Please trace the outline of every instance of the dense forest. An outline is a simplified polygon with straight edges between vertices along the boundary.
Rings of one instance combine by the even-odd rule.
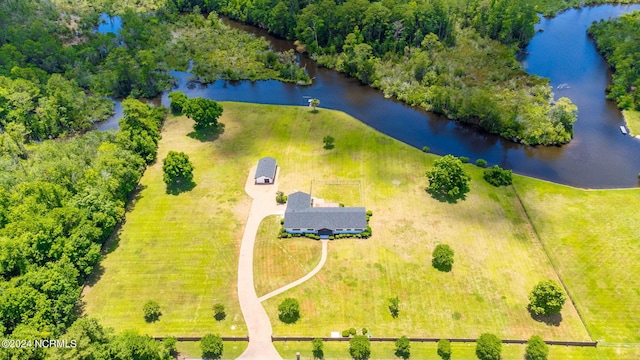
[[[601,21],[592,25],[588,31],[595,38],[598,49],[603,53],[614,70],[612,83],[608,88],[607,98],[615,100],[621,109],[630,110],[640,110],[640,75],[640,34],[640,12],[636,11],[622,16],[616,19],[608,21]]]

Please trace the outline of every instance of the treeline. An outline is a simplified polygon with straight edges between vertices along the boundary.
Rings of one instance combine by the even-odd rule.
[[[590,26],[587,32],[594,37],[598,50],[604,55],[614,71],[612,84],[607,87],[607,98],[616,101],[619,108],[627,110],[640,110],[640,69],[640,26],[640,11],[635,11],[613,20],[601,21]]]
[[[534,36],[534,25],[538,20],[533,4],[525,0],[461,0],[453,3],[440,0],[386,0],[378,2],[363,0],[334,1],[330,0],[311,1],[265,0],[169,0],[178,11],[215,10],[238,20],[256,25],[285,38],[300,41],[320,64],[348,74],[371,86],[381,89],[385,94],[463,122],[476,124],[490,132],[524,144],[556,145],[570,142],[577,109],[566,97],[555,102],[548,80],[527,74],[516,60],[516,53]]]
[[[137,100],[128,99],[123,102],[125,115],[120,122],[122,130],[118,132],[92,132],[65,140],[46,141],[36,145],[24,144],[24,138],[6,132],[0,134],[0,231],[0,337],[11,339],[28,339],[59,338],[77,318],[81,287],[94,270],[101,256],[101,248],[119,222],[123,219],[125,203],[136,187],[146,165],[155,159],[160,130],[166,109],[152,107]],[[44,349],[31,348],[25,349],[0,349],[0,358],[44,359]],[[93,331],[98,331],[95,324],[85,323],[92,326]],[[125,356],[109,358],[131,358]]]

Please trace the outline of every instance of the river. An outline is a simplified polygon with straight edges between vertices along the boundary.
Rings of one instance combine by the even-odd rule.
[[[601,5],[568,10],[553,18],[542,18],[536,28],[545,30],[537,33],[525,50],[527,54],[522,60],[522,65],[528,72],[550,78],[556,97],[566,96],[579,106],[578,121],[574,124],[575,136],[572,142],[560,147],[532,147],[514,143],[488,133],[474,126],[462,124],[385,97],[382,93],[334,71],[318,67],[315,62],[305,57],[300,60],[314,81],[312,86],[301,86],[277,81],[237,82],[218,81],[207,86],[190,82],[190,74],[183,72],[171,72],[178,80],[177,89],[183,91],[190,97],[205,97],[221,101],[234,101],[289,105],[306,105],[309,97],[320,98],[322,108],[341,110],[382,132],[417,148],[428,146],[433,153],[485,159],[490,165],[497,164],[521,174],[564,184],[586,188],[611,188],[639,186],[638,173],[640,169],[640,140],[622,135],[618,127],[625,123],[614,103],[605,99],[605,89],[610,80],[609,66],[595,49],[595,45],[585,32],[593,21],[614,17],[633,10],[640,10],[640,5]],[[282,51],[294,47],[291,42],[275,38],[257,28],[225,20],[229,25],[266,37],[275,50]],[[101,129],[115,128],[117,124],[117,116],[98,126]],[[165,92],[160,103],[166,107],[170,103]]]

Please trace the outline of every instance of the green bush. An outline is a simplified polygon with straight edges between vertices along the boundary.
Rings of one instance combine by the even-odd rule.
[[[371,210],[367,210],[366,213],[367,216],[371,217],[373,214]]]
[[[501,360],[501,341],[496,335],[488,333],[483,333],[479,338],[476,343],[476,356],[481,360]]]
[[[427,146],[423,146],[422,149],[423,152],[428,153],[430,150],[431,149]]]
[[[438,355],[444,360],[449,360],[451,357],[451,352],[452,354],[451,348],[451,344],[449,340],[445,339],[440,339],[438,342],[438,346],[437,351]]]
[[[352,327],[352,328],[349,329],[349,334],[351,335],[355,335],[357,334],[357,330],[356,329]]]
[[[365,336],[359,335],[355,335],[349,342],[349,350],[350,354],[354,360],[365,360],[369,358],[371,353],[370,348],[370,340]]]
[[[479,159],[476,161],[476,165],[479,167],[483,167],[483,168],[487,166],[487,161],[483,159]]]
[[[219,335],[207,334],[201,339],[200,343],[202,352],[202,357],[206,359],[219,359],[222,355],[224,347],[222,339]]]
[[[214,312],[214,316],[215,320],[220,321],[224,320],[226,318],[226,314],[224,306],[220,303],[216,303],[213,307]]]
[[[300,317],[300,308],[299,304],[297,300],[292,298],[285,298],[282,302],[278,307],[278,314],[279,318],[283,323],[290,324],[294,323],[298,321]]]
[[[368,334],[368,330],[366,328],[362,328],[362,335],[366,335]]]
[[[483,178],[490,184],[497,187],[511,185],[512,183],[512,170],[505,170],[496,165],[492,167],[484,170]]]
[[[349,331],[348,329],[343,331],[342,332],[342,337],[349,337],[350,333],[349,335]]]
[[[157,321],[162,314],[160,310],[160,305],[156,302],[151,300],[144,304],[143,309],[144,314],[144,318],[146,322],[153,322]]]
[[[454,260],[454,252],[449,245],[445,244],[438,244],[434,250],[432,256],[433,254],[432,262],[432,266],[440,271],[447,272],[451,271]]]
[[[323,340],[319,338],[317,338],[312,341],[312,352],[314,359],[322,359],[324,358],[323,345]]]
[[[408,359],[410,356],[410,343],[409,339],[405,336],[401,336],[395,343],[395,356],[404,359]]]
[[[464,156],[460,156],[459,158],[462,163],[469,163],[470,159],[468,157]]]
[[[560,312],[567,298],[560,285],[551,280],[540,281],[534,288],[529,295],[530,304],[529,305],[529,309],[536,315],[549,316]]]
[[[547,360],[549,349],[546,343],[542,339],[541,337],[533,335],[528,341],[525,351],[525,360]]]

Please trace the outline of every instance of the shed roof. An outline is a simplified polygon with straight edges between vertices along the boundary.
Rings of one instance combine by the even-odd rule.
[[[273,179],[275,178],[276,166],[276,159],[271,157],[262,157],[258,162],[254,179],[258,179],[260,177],[264,176]]]

